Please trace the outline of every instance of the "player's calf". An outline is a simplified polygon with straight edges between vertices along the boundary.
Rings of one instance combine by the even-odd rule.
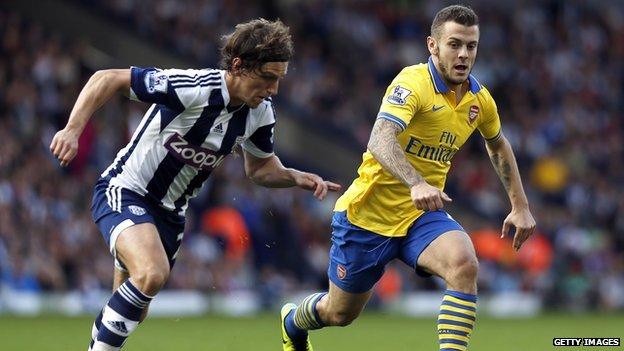
[[[328,315],[328,320],[327,325],[344,327],[349,325],[359,316],[357,315],[353,315],[338,313],[333,313]]]
[[[466,351],[474,326],[476,320],[477,298],[475,294],[468,294],[450,290],[446,290],[440,308],[440,312],[438,318],[438,331],[439,347],[441,351]]]
[[[319,329],[325,326],[325,322],[321,319],[317,310],[317,304],[327,293],[316,293],[306,297],[287,319],[288,333],[293,332],[293,334],[305,334],[299,331],[304,331],[306,335],[308,330],[312,330]]]
[[[108,351],[119,350],[124,343],[126,339],[136,328],[145,309],[153,297],[145,294],[134,285],[131,280],[128,280],[115,291],[104,308],[101,314],[98,318],[100,323],[96,320],[95,327],[99,324],[97,336],[90,346],[93,351]]]
[[[360,312],[351,310],[352,311],[342,310],[328,310],[322,314],[323,320],[327,326],[337,326],[344,327],[349,325],[358,317]]]
[[[92,335],[91,341],[89,345],[88,351],[92,351],[100,329],[102,324],[103,311],[103,308],[99,313],[95,320],[93,325],[92,326]],[[144,321],[148,313],[149,307],[149,303],[143,310],[139,320],[139,324]]]

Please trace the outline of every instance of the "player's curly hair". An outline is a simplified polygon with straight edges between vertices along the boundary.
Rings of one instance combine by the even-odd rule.
[[[479,25],[478,15],[469,7],[464,5],[451,5],[440,10],[435,16],[431,26],[431,37],[440,38],[440,30],[444,23],[451,21],[466,26]]]
[[[222,37],[223,44],[220,51],[221,56],[220,67],[231,72],[232,66],[232,60],[237,57],[241,59],[242,63],[241,69],[253,71],[261,67],[264,63],[271,62],[286,62],[290,60],[294,53],[293,44],[289,29],[281,20],[271,21],[261,18],[236,25],[235,31]]]

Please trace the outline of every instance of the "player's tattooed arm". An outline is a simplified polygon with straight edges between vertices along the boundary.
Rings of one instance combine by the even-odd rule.
[[[501,158],[500,154],[491,154],[490,159],[498,176],[507,192],[511,191],[510,190],[511,178],[511,166],[507,159]]]
[[[486,147],[494,168],[505,188],[512,205],[512,210],[503,222],[501,237],[505,237],[513,226],[516,230],[513,240],[513,245],[514,249],[519,250],[522,245],[532,234],[536,226],[536,223],[529,209],[528,201],[523,189],[521,180],[515,157],[509,141],[501,134],[499,138],[490,142],[486,142]]]
[[[502,135],[494,141],[490,142],[486,142],[486,147],[492,164],[497,174],[509,196],[511,202],[513,206],[528,207],[528,201],[523,189],[519,172],[514,154],[510,144],[504,135]]]
[[[408,161],[397,139],[397,136],[401,130],[399,125],[391,121],[380,118],[375,121],[368,145],[368,148],[377,161],[396,178],[405,184],[410,190],[410,195],[414,204],[417,209],[433,211],[444,207],[444,201],[452,201],[450,197],[440,189],[428,184],[422,176],[414,168]]]
[[[400,126],[396,123],[382,118],[378,118],[373,127],[367,147],[377,161],[396,178],[410,188],[415,185],[424,181],[423,177],[409,163],[397,139],[397,135],[401,132]]]

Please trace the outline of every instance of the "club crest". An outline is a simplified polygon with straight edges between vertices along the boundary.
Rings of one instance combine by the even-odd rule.
[[[479,107],[475,105],[472,105],[469,110],[468,118],[469,124],[471,124],[475,121],[478,116],[479,112]]]
[[[346,276],[347,272],[346,268],[342,265],[339,264],[337,267],[337,277],[341,280],[343,280]]]
[[[132,205],[131,204],[128,208],[131,213],[137,216],[141,216],[145,214],[146,214],[146,210],[143,208],[138,206]]]

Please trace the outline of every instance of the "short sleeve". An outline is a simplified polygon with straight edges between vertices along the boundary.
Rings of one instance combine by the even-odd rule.
[[[419,108],[419,98],[416,86],[410,76],[408,71],[404,69],[394,79],[385,92],[377,118],[383,118],[399,124],[402,130],[405,130]]]
[[[500,118],[498,113],[496,104],[494,100],[488,91],[484,88],[482,88],[485,94],[485,98],[483,104],[484,115],[479,124],[478,129],[483,138],[490,142],[497,140],[501,134],[501,125]]]
[[[163,70],[151,67],[147,68],[131,67],[131,86],[130,97],[134,100],[150,103],[162,104],[174,110],[184,110],[199,105],[205,104],[208,98],[209,89],[204,88],[208,86],[221,86],[221,75],[219,70],[169,69]]]
[[[268,104],[265,104],[266,108],[262,118],[256,130],[252,133],[250,137],[243,142],[242,146],[244,150],[259,158],[268,158],[274,154],[274,138],[275,112],[272,103]]]

